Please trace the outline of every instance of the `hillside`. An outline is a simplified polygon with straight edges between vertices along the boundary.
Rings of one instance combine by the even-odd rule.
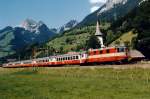
[[[150,9],[149,11],[150,5],[150,0],[147,0],[140,3],[140,5],[131,11],[125,16],[121,18],[117,21],[113,23],[109,30],[115,31],[113,33],[114,35],[118,35],[119,32],[122,36],[122,33],[120,32],[124,32],[124,33],[128,32],[132,30],[136,35],[137,33],[137,38],[136,36],[133,40],[133,45],[134,45],[133,47],[139,50],[148,58],[150,58],[149,50],[150,42],[149,44],[150,38],[150,16],[149,18],[150,14]]]
[[[108,0],[104,5],[93,13],[89,14],[84,20],[79,23],[77,27],[80,27],[90,25],[95,25],[95,24],[97,20],[97,16],[98,14],[98,19],[100,19],[102,21],[110,22],[111,23],[121,18],[122,17],[123,17],[133,9],[139,5],[139,3],[143,0]]]
[[[137,34],[135,33],[132,32],[134,31],[130,31],[126,33],[125,33],[117,39],[110,44],[110,46],[117,45],[117,44],[121,44],[128,43],[131,48],[133,47],[132,43],[133,45],[133,39],[136,38],[137,38]]]
[[[64,32],[61,36],[56,38],[52,40],[46,44],[47,46],[52,47],[57,50],[60,51],[62,52],[60,53],[65,53],[71,51],[76,51],[85,50],[86,48],[87,46],[88,48],[87,44],[91,36],[94,35],[96,30],[95,31],[96,27],[97,26],[85,26],[87,27],[80,28],[76,28],[69,31]],[[104,23],[106,24],[102,24],[101,27],[102,30],[106,30],[110,25],[109,23]]]

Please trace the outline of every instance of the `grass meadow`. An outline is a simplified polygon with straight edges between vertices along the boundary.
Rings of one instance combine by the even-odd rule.
[[[150,99],[150,69],[143,69],[139,68],[129,69],[124,69],[102,68],[97,68],[99,67],[91,68],[85,68],[76,67],[72,68],[23,68],[19,69],[19,68],[14,69],[0,68],[0,99]]]

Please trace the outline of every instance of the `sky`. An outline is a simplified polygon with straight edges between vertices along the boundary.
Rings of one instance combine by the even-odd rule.
[[[106,2],[106,0],[0,0],[0,29],[4,28],[6,26],[14,26],[12,27],[19,26],[26,18],[32,19],[36,21],[43,21],[48,27],[53,28],[57,28],[61,26],[69,21],[73,19],[75,19],[78,21],[80,21],[84,19],[87,15],[96,10],[102,5],[102,3]]]

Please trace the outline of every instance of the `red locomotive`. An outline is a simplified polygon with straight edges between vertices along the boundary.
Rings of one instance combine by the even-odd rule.
[[[129,51],[126,47],[122,46],[116,47],[118,46],[112,47],[105,47],[103,43],[103,36],[101,32],[100,33],[99,24],[97,21],[96,33],[94,34],[98,37],[101,47],[103,48],[97,49],[89,49],[88,51],[80,52],[74,52],[62,55],[51,56],[42,58],[35,59],[22,61],[6,63],[7,64],[3,64],[3,67],[8,67],[6,68],[13,67],[49,67],[54,66],[71,65],[80,65],[85,64],[100,63],[123,62],[130,59],[130,58],[139,59],[143,58],[145,56],[140,55],[140,57],[135,55],[132,55],[131,51]],[[133,56],[135,57],[132,57]]]

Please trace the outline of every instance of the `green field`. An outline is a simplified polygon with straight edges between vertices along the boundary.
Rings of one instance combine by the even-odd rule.
[[[0,99],[150,99],[150,69],[143,69],[139,68],[129,69],[114,69],[110,68],[86,67],[78,68],[80,67],[76,67],[72,68],[37,68],[15,69],[6,69],[0,68]]]

